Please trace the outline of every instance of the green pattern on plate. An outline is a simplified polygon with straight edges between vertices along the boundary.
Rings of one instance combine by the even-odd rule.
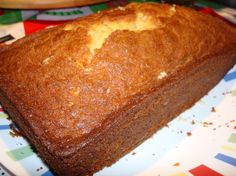
[[[19,10],[3,10],[3,15],[0,15],[0,24],[9,24],[18,22],[22,21],[21,11]]]
[[[236,96],[236,89],[234,90],[232,90],[231,93],[233,96]]]
[[[67,16],[74,15],[83,14],[83,12],[81,10],[77,9],[76,10],[70,11],[46,11],[42,13],[44,14],[58,16]]]
[[[232,133],[234,134],[231,134],[228,140],[228,142],[235,143],[236,143],[236,133]]]
[[[24,147],[23,147],[13,150],[7,152],[7,155],[11,158],[16,161],[24,159],[34,154],[33,151],[30,146],[26,146]]]
[[[8,116],[8,115],[4,113],[0,113],[0,119],[3,118],[7,118]]]
[[[109,7],[105,4],[98,4],[90,6],[90,9],[95,13],[99,11],[101,11],[106,9]]]
[[[198,4],[203,5],[201,6],[211,7],[209,8],[219,9],[224,7],[224,5],[218,4],[213,2],[202,0],[198,0],[197,3]]]

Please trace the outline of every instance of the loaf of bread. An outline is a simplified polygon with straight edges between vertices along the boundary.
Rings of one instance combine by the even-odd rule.
[[[152,3],[134,3],[127,6],[102,12],[75,20],[64,25],[43,30],[0,49],[0,102],[22,131],[25,136],[36,149],[42,159],[59,175],[87,175],[92,174],[106,166],[111,165],[155,133],[159,129],[172,119],[191,106],[221,80],[224,75],[236,62],[236,30],[220,20],[187,8],[173,5]]]

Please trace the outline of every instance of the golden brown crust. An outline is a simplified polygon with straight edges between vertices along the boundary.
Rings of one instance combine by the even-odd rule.
[[[43,159],[59,174],[70,173],[74,175],[82,175],[95,172],[105,166],[111,164],[138,144],[154,133],[157,129],[184,110],[189,107],[219,81],[227,70],[236,63],[236,30],[219,20],[187,8],[153,3],[144,3],[142,4],[131,4],[124,8],[117,8],[79,19],[61,26],[45,30],[29,36],[1,49],[0,70],[0,101],[12,115],[27,137],[36,147]],[[161,95],[160,90],[174,95],[174,101],[182,102],[181,106],[176,106],[171,109],[158,102],[158,98],[169,101],[165,95]],[[182,83],[191,90],[189,95],[181,100]],[[207,86],[198,91],[199,85],[193,85],[192,78],[199,80]],[[151,114],[156,114],[153,118],[153,124],[149,123]],[[149,106],[164,109],[165,111],[158,111]],[[205,74],[212,74],[211,78],[204,78]],[[129,136],[129,134],[137,134],[137,136]],[[130,142],[124,142],[130,137]],[[113,146],[108,144],[113,142]],[[116,150],[119,145],[120,150]],[[102,157],[100,152],[104,153]]]

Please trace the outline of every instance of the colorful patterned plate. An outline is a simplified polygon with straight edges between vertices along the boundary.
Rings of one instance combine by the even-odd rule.
[[[228,72],[228,73],[217,86],[191,108],[177,117],[165,127],[157,132],[153,137],[149,139],[109,168],[106,168],[94,175],[97,176],[168,176],[220,176],[224,175],[229,176],[235,176],[236,170],[236,66]],[[75,8],[54,10],[42,11],[16,11],[13,13],[7,10],[0,11],[0,24],[5,24],[16,23],[9,25],[0,25],[0,37],[10,34],[16,39],[40,29],[68,20],[93,13],[106,8],[111,7],[119,5],[123,5],[129,1],[126,0],[115,1],[110,1],[105,4]],[[46,166],[32,149],[26,140],[22,137],[13,137],[10,135],[11,131],[9,124],[11,124],[3,110],[0,107],[0,176],[16,175],[23,176],[31,175],[34,176],[49,176],[53,175]],[[32,20],[23,21],[30,18]],[[144,1],[142,0],[132,0],[135,1]],[[223,13],[224,11],[218,11]]]

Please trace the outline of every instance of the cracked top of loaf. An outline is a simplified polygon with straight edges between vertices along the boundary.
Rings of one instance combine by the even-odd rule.
[[[78,19],[60,26],[43,30],[0,49],[0,90],[18,110],[22,116],[22,122],[27,124],[36,137],[41,136],[39,140],[52,152],[67,154],[74,151],[76,147],[82,147],[87,139],[110,123],[121,111],[136,105],[141,100],[171,79],[179,79],[187,75],[178,75],[179,69],[187,67],[194,67],[194,63],[204,61],[205,58],[217,56],[236,48],[236,30],[220,20],[184,7],[172,5],[162,5],[155,3],[145,3],[139,4],[133,3],[127,6],[109,10]],[[56,147],[57,151],[53,151]]]

